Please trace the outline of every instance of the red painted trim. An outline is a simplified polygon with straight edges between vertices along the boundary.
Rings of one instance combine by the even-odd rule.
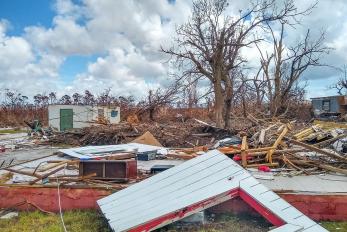
[[[318,195],[295,193],[276,193],[281,197],[310,218],[318,221],[322,220],[341,221],[347,221],[347,194],[322,195]],[[57,198],[57,188],[34,187],[0,186],[0,208],[14,208],[18,210],[35,210],[35,208],[29,205],[16,206],[25,200],[34,204],[45,210],[53,212],[59,212],[59,208]],[[61,195],[62,209],[64,210],[81,209],[86,209],[90,208],[95,209],[100,209],[95,201],[111,194],[112,190],[100,189],[79,189],[62,187],[60,190]],[[211,208],[208,210],[214,213],[256,213],[253,209],[248,206],[245,201],[238,198],[234,198]]]
[[[150,231],[156,228],[161,227],[165,225],[178,220],[186,216],[188,216],[205,208],[220,203],[219,200],[227,198],[230,199],[234,198],[234,197],[238,196],[238,189],[234,189],[232,190],[227,192],[219,195],[197,203],[184,208],[178,211],[165,215],[162,216],[137,227],[130,230],[128,231],[131,232],[139,232]]]
[[[52,212],[59,212],[58,195],[56,188],[19,187],[8,187],[0,186],[0,208],[14,208],[18,210],[37,210],[32,206],[27,204],[23,204],[17,205],[24,202],[30,202],[34,204],[44,210]],[[86,209],[99,209],[96,201],[102,198],[111,194],[113,192],[110,190],[98,189],[77,189],[60,187],[61,206],[63,210]]]
[[[239,195],[243,201],[244,200],[247,203],[254,209],[271,223],[276,226],[281,226],[287,223],[285,223],[285,222],[272,212],[257,201],[246,192],[241,189],[239,189]]]

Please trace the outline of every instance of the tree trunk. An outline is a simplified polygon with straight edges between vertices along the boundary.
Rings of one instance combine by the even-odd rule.
[[[149,117],[151,121],[154,121],[154,115],[155,109],[151,107],[149,110]]]
[[[216,126],[222,128],[224,127],[223,113],[224,103],[224,97],[220,80],[217,80],[214,84],[215,103],[214,106],[215,114]]]
[[[225,124],[224,128],[230,128],[230,115],[232,103],[233,89],[233,87],[230,79],[227,75],[227,77],[225,77],[225,93],[226,91],[225,103],[224,120]]]

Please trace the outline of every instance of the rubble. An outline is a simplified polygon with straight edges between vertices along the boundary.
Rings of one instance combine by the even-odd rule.
[[[76,146],[118,144],[128,143],[147,132],[151,133],[159,142],[162,146],[169,147],[189,147],[209,144],[215,141],[232,135],[233,132],[223,129],[217,128],[199,123],[194,120],[191,120],[186,122],[156,123],[144,123],[138,124],[122,123],[108,126],[104,125],[93,126],[66,132],[57,132],[49,138],[49,143],[58,144],[68,144]]]
[[[48,137],[48,141],[41,140],[43,144],[68,144],[78,146],[74,148],[61,149],[59,153],[18,163],[3,166],[0,171],[0,181],[3,186],[18,186],[84,188],[106,188],[115,191],[125,189],[132,185],[159,173],[172,170],[175,166],[217,151],[223,154],[227,159],[237,163],[250,172],[252,176],[260,181],[277,181],[277,177],[294,177],[311,176],[316,177],[321,174],[328,176],[340,175],[347,176],[347,155],[343,153],[347,135],[347,128],[346,124],[318,122],[304,124],[288,121],[259,120],[253,116],[250,124],[240,124],[238,128],[228,130],[215,127],[212,123],[208,123],[198,120],[189,120],[185,122],[160,123],[124,123],[113,125],[102,125],[64,132],[55,132]],[[20,138],[26,141],[38,141],[37,135],[26,138]],[[23,202],[39,209],[34,203]],[[11,141],[12,145],[17,146],[16,141]]]

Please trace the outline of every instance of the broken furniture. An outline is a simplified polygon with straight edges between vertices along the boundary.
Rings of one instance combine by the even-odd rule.
[[[79,164],[79,176],[86,176],[96,172],[96,175],[90,178],[92,179],[111,180],[125,182],[131,179],[137,179],[137,161],[134,159],[130,159],[126,160],[81,160]]]

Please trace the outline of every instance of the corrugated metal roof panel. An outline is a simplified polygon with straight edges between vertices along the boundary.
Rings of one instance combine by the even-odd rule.
[[[136,143],[130,143],[128,144],[111,145],[99,146],[89,146],[66,149],[64,149],[58,150],[61,152],[70,156],[75,157],[81,159],[90,159],[97,158],[109,155],[110,153],[119,152],[125,152],[137,150],[138,153],[142,153],[161,150],[166,148],[154,146]]]
[[[111,227],[114,231],[126,231],[134,229],[149,231],[167,224],[196,212],[232,198],[231,192],[240,189],[245,192],[262,205],[275,214],[285,222],[307,229],[317,224],[308,218],[274,193],[261,184],[245,170],[235,162],[218,151],[212,151],[156,175],[141,182],[109,196],[97,201],[103,213],[108,220]],[[175,218],[169,218],[170,214],[174,214]],[[157,225],[152,223],[160,219]],[[320,227],[318,231],[327,231]],[[279,227],[277,231],[285,231]],[[182,215],[175,215],[184,212]]]

